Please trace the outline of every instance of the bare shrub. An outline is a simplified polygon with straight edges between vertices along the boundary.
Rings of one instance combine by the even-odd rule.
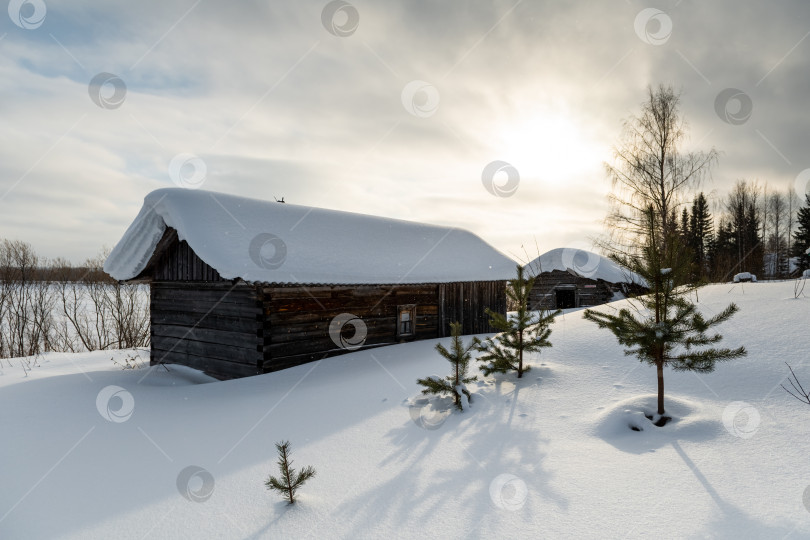
[[[129,348],[142,347],[149,344],[149,317],[146,286],[142,285],[119,283],[104,273],[102,267],[107,254],[103,252],[98,256],[86,261],[84,267],[85,271],[78,281],[60,281],[57,290],[64,319],[60,334],[65,350],[100,350],[114,348]],[[61,268],[61,274],[67,274],[68,270]]]
[[[53,325],[52,313],[53,299],[49,293],[49,282],[38,273],[40,260],[30,244],[18,241],[3,240],[0,244],[0,356],[5,357],[33,356],[53,349],[51,337]]]
[[[132,348],[148,346],[150,331],[147,286],[117,282],[105,273],[102,268],[107,252],[103,251],[80,267],[74,267],[67,259],[59,258],[49,262],[38,257],[31,245],[20,241],[1,240],[0,245],[0,358],[27,357],[50,351],[75,352],[119,348]]]

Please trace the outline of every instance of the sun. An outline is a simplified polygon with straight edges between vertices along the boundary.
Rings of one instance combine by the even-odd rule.
[[[512,118],[497,128],[492,142],[494,149],[503,159],[518,169],[522,177],[536,177],[546,184],[565,183],[601,172],[602,163],[608,158],[605,147],[596,138],[593,130],[588,127],[584,120],[562,110],[537,110],[517,118]]]

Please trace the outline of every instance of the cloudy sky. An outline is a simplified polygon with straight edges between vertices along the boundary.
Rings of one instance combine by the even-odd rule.
[[[805,189],[810,119],[810,4],[803,0],[771,2],[735,1],[601,2],[521,1],[260,1],[170,0],[135,2],[12,0],[0,20],[0,237],[30,241],[41,255],[80,261],[117,242],[152,189],[181,186],[427,222],[468,228],[516,259],[564,245],[583,247],[601,230],[609,184],[602,168],[621,132],[622,120],[639,110],[647,85],[672,84],[682,92],[682,109],[690,127],[690,147],[721,150],[721,159],[705,189],[719,198],[737,178],[756,179],[774,189]]]

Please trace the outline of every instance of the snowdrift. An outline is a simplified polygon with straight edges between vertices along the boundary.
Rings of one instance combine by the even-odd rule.
[[[700,290],[700,309],[713,314],[734,300],[742,311],[720,328],[727,346],[746,345],[749,357],[721,365],[711,374],[665,372],[667,410],[675,420],[661,428],[652,427],[644,414],[654,407],[655,370],[624,354],[611,335],[570,312],[553,325],[552,348],[528,359],[533,368],[520,381],[512,376],[487,377],[469,386],[474,398],[465,413],[452,412],[451,399],[422,400],[416,378],[447,371],[447,362],[433,350],[434,340],[361,351],[265,375],[218,383],[185,368],[119,371],[109,359],[131,351],[45,355],[26,374],[17,360],[0,362],[0,421],[5,439],[0,448],[0,538],[138,539],[145,538],[485,538],[784,538],[810,538],[810,470],[805,443],[810,437],[810,409],[781,390],[790,362],[800,379],[810,383],[809,298],[793,299],[793,282],[717,284]],[[274,442],[291,440],[296,466],[313,465],[318,475],[299,491],[300,501],[291,508],[262,485],[276,471]]]

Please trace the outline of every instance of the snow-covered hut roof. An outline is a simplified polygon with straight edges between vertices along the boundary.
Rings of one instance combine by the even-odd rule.
[[[569,248],[559,248],[551,250],[532,261],[527,267],[532,273],[549,272],[555,270],[572,272],[581,277],[595,280],[600,279],[610,283],[633,283],[646,286],[646,282],[642,277],[619,265],[610,259],[583,249],[567,247]]]
[[[240,278],[249,282],[319,284],[407,284],[509,279],[514,277],[516,263],[473,234],[465,230],[347,212],[259,200],[200,190],[167,188],[154,191],[146,196],[141,210],[105,262],[103,269],[117,280],[135,279],[146,267],[168,226],[175,229],[180,241],[185,240],[200,259],[218,271],[226,279]]]

